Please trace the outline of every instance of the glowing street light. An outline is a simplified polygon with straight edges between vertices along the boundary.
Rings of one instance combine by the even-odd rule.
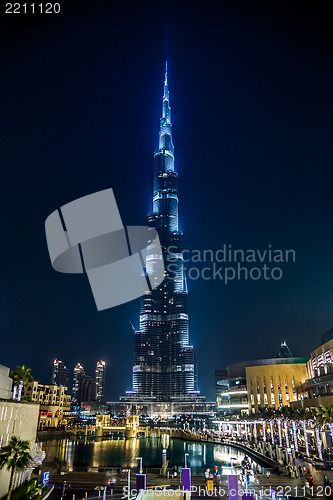
[[[128,485],[127,483],[128,489],[128,500],[130,500],[130,496],[131,484],[130,480],[131,476],[131,470],[129,467],[128,472],[127,481]]]

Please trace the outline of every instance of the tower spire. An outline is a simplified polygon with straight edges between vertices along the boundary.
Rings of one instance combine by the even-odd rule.
[[[169,98],[168,91],[168,87],[167,70],[167,62],[166,60],[165,67],[165,71],[164,88],[164,96],[165,98],[167,93],[167,99]]]
[[[164,86],[164,90],[162,104],[162,116],[160,120],[159,143],[159,150],[168,150],[172,156],[174,150],[172,141],[171,110],[169,102],[168,77],[167,66],[167,62],[166,60],[165,71]]]

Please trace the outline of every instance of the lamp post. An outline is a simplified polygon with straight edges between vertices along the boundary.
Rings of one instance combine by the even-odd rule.
[[[142,463],[142,457],[137,457],[136,460],[140,460],[140,474],[143,474]]]
[[[142,457],[138,457],[135,459],[140,461],[140,470],[139,474],[136,474],[136,488],[137,492],[141,491],[142,490],[146,490],[146,476],[147,475],[143,474],[142,461]]]
[[[185,467],[182,469],[181,474],[181,479],[182,487],[184,491],[191,491],[191,470],[188,466],[187,462],[187,458],[189,455],[189,453],[185,453],[184,456]]]
[[[128,500],[130,500],[130,488],[131,484],[130,482],[131,470],[129,467],[128,472],[127,482],[128,486]]]

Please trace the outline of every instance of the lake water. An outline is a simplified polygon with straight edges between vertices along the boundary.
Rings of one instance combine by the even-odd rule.
[[[187,462],[194,472],[201,472],[208,468],[212,469],[216,464],[224,475],[231,472],[231,461],[233,465],[240,464],[246,454],[232,447],[211,443],[185,441],[178,439],[171,439],[165,435],[160,438],[155,437],[127,439],[81,439],[73,438],[48,440],[40,442],[46,452],[46,460],[52,460],[54,456],[66,461],[68,465],[76,467],[103,467],[120,466],[134,468],[138,467],[139,461],[135,458],[142,457],[143,468],[154,467],[160,468],[162,464],[162,450],[166,449],[169,466],[184,466],[184,455],[188,452]]]

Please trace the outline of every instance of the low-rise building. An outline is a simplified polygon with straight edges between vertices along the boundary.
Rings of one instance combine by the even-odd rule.
[[[70,413],[71,396],[67,394],[67,389],[66,387],[53,384],[42,384],[37,381],[32,381],[24,390],[24,397],[29,397],[33,403],[36,403],[40,405],[38,427],[41,429],[49,427],[57,427],[60,425],[67,423]]]
[[[216,382],[219,387],[217,402],[217,407],[219,414],[226,416],[240,416],[248,414],[249,411],[248,406],[248,402],[246,381],[243,364],[235,364],[227,367],[227,377]]]
[[[196,400],[189,396],[188,401],[186,401],[184,397],[181,402],[176,400],[170,402],[152,401],[147,401],[143,397],[141,402],[139,399],[136,395],[134,400],[131,404],[130,401],[108,402],[106,403],[109,410],[112,415],[128,415],[134,412],[137,415],[146,416],[150,418],[159,418],[168,420],[172,420],[172,417],[179,415],[204,416],[213,416],[216,411],[216,401],[210,402],[202,401],[202,397],[200,397]]]
[[[42,461],[44,455],[36,444],[36,437],[39,413],[39,405],[22,401],[15,401],[11,399],[11,392],[12,380],[9,376],[10,369],[0,364],[0,449],[8,444],[12,436],[16,436],[20,440],[30,441],[30,453],[33,459],[29,467],[21,471],[15,472],[14,479],[14,488],[18,487],[24,482],[30,478],[33,468]],[[8,489],[10,477],[10,472],[6,468],[0,469],[0,499],[6,495]]]
[[[307,375],[306,379],[302,385],[300,392],[300,399],[297,403],[292,405],[294,407],[299,407],[314,408],[320,405],[329,405],[333,404],[333,337],[323,343],[311,353],[310,359],[307,364]],[[321,336],[323,340],[327,339],[333,330],[330,330]]]
[[[227,367],[227,377],[216,382],[220,388],[217,400],[217,406],[219,414],[228,417],[240,417],[245,414],[252,413],[257,413],[265,409],[272,408],[277,409],[283,406],[288,406],[292,403],[301,399],[302,395],[302,387],[307,377],[307,364],[308,358],[291,357],[290,351],[286,343],[282,341],[279,354],[276,358],[253,360],[232,364]]]
[[[307,376],[306,365],[308,358],[292,358],[277,358],[258,360],[245,367],[249,409],[250,413],[256,413],[263,409],[268,408],[278,409],[282,406],[289,406],[301,397],[301,388]]]

